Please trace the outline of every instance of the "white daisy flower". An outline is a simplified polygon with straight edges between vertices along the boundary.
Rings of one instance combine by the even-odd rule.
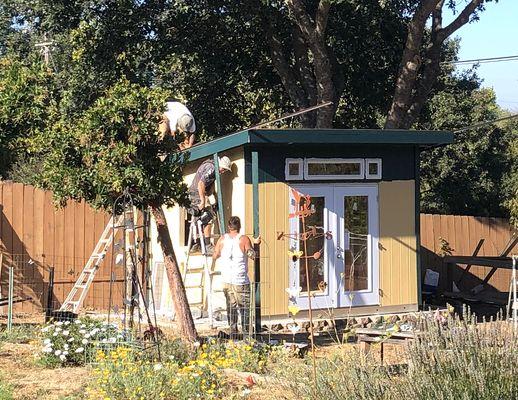
[[[64,325],[69,325],[70,323],[70,321],[66,321],[65,320]]]
[[[63,353],[62,354],[66,356],[67,355],[70,353],[67,351],[63,351]]]
[[[61,355],[58,357],[62,360],[60,361],[65,361],[66,360],[66,356],[62,354],[63,355]]]
[[[53,353],[57,356],[58,356],[63,352],[61,350],[57,350]]]
[[[54,350],[52,348],[47,346],[48,347],[43,347],[42,352],[46,353],[50,353]]]
[[[75,340],[74,337],[70,337],[67,341],[69,342],[73,342]]]
[[[46,339],[42,342],[46,345],[50,344],[51,342],[52,341],[48,338]]]
[[[68,336],[69,335],[69,331],[68,330],[64,330],[66,331],[63,331],[63,336]]]
[[[91,337],[91,335],[90,334],[86,334],[83,336],[87,339]]]
[[[80,328],[79,333],[84,335],[86,332],[86,330],[82,329],[81,330]]]
[[[55,322],[56,327],[57,326],[59,326],[63,325],[63,322],[62,321],[59,321]]]
[[[115,337],[111,337],[107,340],[111,343],[116,343],[116,339]]]
[[[65,343],[64,345],[64,349],[67,350],[69,349],[69,345]]]
[[[56,327],[55,330],[57,332],[59,332],[63,330],[59,327]]]
[[[54,338],[56,336],[58,336],[59,332],[54,332],[53,334]]]
[[[78,325],[82,323],[82,322],[80,319],[76,319],[75,322],[75,324],[79,324]]]
[[[154,365],[154,370],[157,371],[162,369],[163,368],[162,364],[158,363]]]
[[[87,344],[88,342],[88,340],[86,339],[84,339],[80,342],[83,344]]]
[[[76,353],[81,353],[85,350],[84,349],[83,347],[80,347],[76,349],[75,352]]]

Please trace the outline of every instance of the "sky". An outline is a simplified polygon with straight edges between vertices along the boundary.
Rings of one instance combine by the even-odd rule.
[[[453,35],[461,39],[460,45],[459,60],[463,60],[518,55],[518,0],[500,0],[496,3],[492,2],[486,4],[486,10],[480,14],[480,20],[463,26]],[[478,67],[478,74],[483,80],[483,86],[492,88],[496,91],[498,105],[509,110],[518,112],[518,60],[483,64]],[[443,25],[447,24],[453,17],[452,13],[444,18]],[[458,5],[464,5],[467,0],[460,0]]]

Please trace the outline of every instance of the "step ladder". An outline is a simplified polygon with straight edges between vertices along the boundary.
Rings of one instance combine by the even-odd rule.
[[[185,290],[192,289],[201,289],[201,301],[196,303],[189,302],[189,307],[200,307],[201,314],[203,314],[204,309],[207,309],[209,321],[209,325],[212,329],[214,323],[212,301],[213,294],[212,281],[213,276],[220,273],[213,272],[211,267],[212,263],[212,257],[207,255],[207,254],[204,242],[203,227],[201,220],[199,218],[192,216],[190,222],[188,243],[187,244],[187,256],[185,265],[182,274],[182,280],[185,286]],[[201,267],[190,268],[189,265],[191,255],[190,250],[197,237],[199,241],[201,249],[201,254],[204,259]],[[186,284],[187,276],[191,273],[196,273],[200,274],[200,281],[198,285],[188,286]],[[172,319],[174,320],[176,316],[176,312],[174,309],[173,312]]]
[[[95,276],[107,253],[113,241],[117,229],[123,227],[124,221],[124,214],[115,217],[111,217],[85,266],[67,297],[60,307],[59,311],[69,311],[77,314],[93,281]]]

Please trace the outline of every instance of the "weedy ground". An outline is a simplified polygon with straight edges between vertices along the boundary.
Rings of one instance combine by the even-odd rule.
[[[0,400],[17,399],[112,399],[292,399],[363,399],[367,400],[412,398],[416,400],[447,399],[518,399],[518,336],[507,321],[499,320],[478,324],[473,316],[466,314],[461,317],[447,314],[443,318],[423,320],[419,339],[402,346],[385,345],[385,363],[380,365],[379,346],[374,345],[370,354],[363,355],[356,345],[350,343],[329,345],[317,349],[317,380],[315,385],[310,357],[298,358],[280,346],[268,346],[255,342],[223,342],[212,340],[196,346],[187,346],[177,339],[167,337],[162,346],[162,361],[158,362],[147,354],[126,346],[123,342],[94,348],[92,342],[80,347],[71,345],[77,340],[110,342],[110,337],[119,333],[95,322],[83,321],[74,326],[65,325],[17,327],[11,332],[0,331]],[[90,358],[71,356],[76,355],[91,354]]]

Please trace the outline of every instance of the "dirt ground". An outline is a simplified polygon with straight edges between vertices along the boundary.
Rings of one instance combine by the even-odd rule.
[[[90,375],[88,368],[80,367],[74,367],[50,369],[37,365],[34,355],[38,353],[40,349],[37,345],[29,344],[4,343],[0,349],[0,370],[4,381],[10,385],[13,389],[14,398],[19,400],[40,399],[49,400],[66,399],[67,396],[76,395],[82,392],[85,387]]]

